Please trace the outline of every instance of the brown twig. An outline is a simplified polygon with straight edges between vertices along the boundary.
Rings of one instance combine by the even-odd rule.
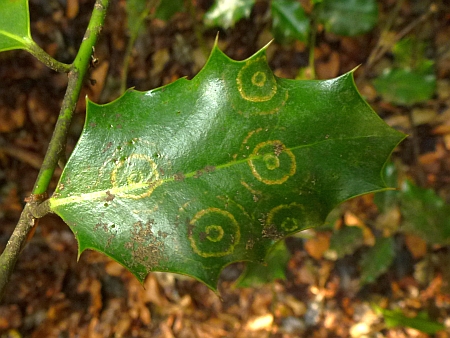
[[[5,292],[7,284],[11,276],[20,253],[26,241],[28,234],[34,226],[35,220],[30,210],[31,204],[27,202],[22,212],[19,220],[6,246],[4,251],[0,257],[0,299],[2,298]]]
[[[366,76],[369,69],[385,55],[385,53],[392,49],[395,44],[409,33],[416,27],[424,22],[433,14],[437,11],[437,7],[435,4],[431,4],[428,11],[425,13],[418,19],[410,23],[394,36],[394,38],[388,41],[384,41],[383,39],[385,35],[391,28],[392,20],[388,20],[388,22],[386,26],[381,34],[376,46],[372,50],[365,65],[362,72],[358,78],[358,82],[362,81]],[[397,3],[396,9],[392,13],[391,19],[397,16],[402,0]]]
[[[0,153],[4,153],[7,155],[20,161],[28,164],[32,167],[36,169],[40,169],[42,162],[42,157],[33,152],[24,149],[19,147],[6,145],[8,146],[0,147]]]

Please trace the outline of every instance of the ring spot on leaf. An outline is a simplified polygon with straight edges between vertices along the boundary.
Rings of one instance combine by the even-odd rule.
[[[267,64],[266,57],[264,56],[250,61],[249,60],[246,64],[239,72],[236,80],[239,92],[242,98],[248,101],[255,102],[264,102],[270,100],[277,92],[277,83]],[[260,69],[264,67],[263,71]],[[249,77],[251,80],[247,81]]]
[[[194,252],[203,257],[220,257],[228,255],[232,253],[236,245],[240,240],[240,232],[239,225],[233,215],[227,211],[217,208],[213,208],[211,207],[197,212],[190,222],[189,225],[189,239]]]
[[[166,271],[191,275],[216,291],[218,278],[223,267],[235,261],[250,260],[259,261],[265,257],[274,241],[306,228],[321,224],[332,207],[349,198],[383,188],[385,184],[380,174],[386,160],[403,135],[387,126],[362,99],[355,89],[352,73],[327,81],[302,81],[280,79],[268,72],[269,66],[264,64],[263,50],[246,61],[232,61],[215,46],[205,68],[191,80],[183,79],[149,93],[130,90],[119,99],[103,106],[89,102],[85,128],[64,170],[56,191],[49,201],[51,210],[63,217],[77,237],[80,253],[89,248],[103,252],[124,265],[143,282],[149,271]],[[311,128],[318,125],[334,138],[321,140],[324,134],[319,129],[316,134]],[[209,176],[205,164],[214,164],[218,173]],[[259,59],[260,68],[253,68],[252,59]],[[349,163],[365,163],[362,167],[349,166]],[[135,175],[133,169],[141,168],[143,173]],[[110,128],[119,124],[123,128]],[[114,231],[109,224],[116,224]]]
[[[264,154],[263,160],[265,163],[268,170],[274,170],[280,166],[280,162],[278,157],[274,154],[266,154],[265,156]]]
[[[279,85],[273,73],[267,63],[266,55],[262,55],[254,59],[247,61],[239,71],[236,78],[236,87],[237,91],[230,91],[229,99],[232,107],[242,116],[247,117],[258,115],[271,115],[279,113],[283,108],[288,100],[289,94],[287,89]]]
[[[131,154],[130,156],[122,160],[116,165],[111,174],[111,183],[114,189],[119,187],[121,191],[126,186],[126,192],[122,191],[116,193],[121,197],[135,199],[139,199],[150,196],[156,187],[162,183],[159,179],[159,174],[156,163],[149,156],[142,154]]]
[[[296,165],[295,156],[291,150],[287,149],[281,141],[277,140],[272,140],[257,144],[252,153],[248,163],[251,169],[253,176],[258,180],[269,185],[278,184],[282,184],[295,174],[296,170]]]
[[[264,72],[258,71],[252,77],[252,84],[259,87],[263,87],[267,79],[267,77]]]
[[[292,203],[288,205],[280,205],[270,210],[266,220],[266,226],[276,226],[279,230],[284,231],[287,233],[293,232],[299,230],[301,225],[299,220],[300,216],[304,213],[304,209],[302,205],[296,203]]]
[[[223,228],[221,226],[215,225],[209,225],[211,226],[207,226],[206,229],[207,239],[213,242],[217,242],[221,240],[223,238],[224,232]]]
[[[269,108],[268,110],[267,104],[263,107],[258,106],[266,103],[251,103],[250,107],[246,109],[239,109],[238,112],[241,116],[247,117],[257,115],[263,116],[267,115],[271,115],[279,113],[284,106],[289,96],[288,91],[284,91],[284,95],[282,91],[279,95],[278,95],[270,102],[270,106],[275,108]],[[242,103],[241,106],[245,106]]]

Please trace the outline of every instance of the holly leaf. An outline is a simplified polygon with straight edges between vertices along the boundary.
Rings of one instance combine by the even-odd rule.
[[[0,52],[15,49],[28,49],[32,43],[32,39],[30,31],[30,24],[28,2],[27,0],[3,0],[1,4],[0,15]]]
[[[264,48],[245,61],[233,61],[221,52],[216,44],[205,67],[191,80],[182,78],[169,85],[145,92],[130,90],[114,102],[104,105],[88,102],[86,122],[81,136],[63,172],[56,190],[49,202],[51,209],[65,220],[75,234],[79,244],[79,254],[88,249],[101,251],[126,267],[142,282],[149,271],[167,271],[193,276],[215,290],[219,274],[223,267],[237,261],[262,261],[273,244],[286,236],[323,223],[328,213],[339,203],[355,196],[385,189],[380,172],[391,151],[405,136],[386,125],[363,100],[355,88],[352,72],[328,81],[302,81],[277,78],[268,66]]]
[[[285,270],[291,255],[288,250],[284,241],[280,241],[274,245],[274,246],[268,254],[267,254],[265,263],[253,262],[247,263],[245,269],[236,281],[234,286],[239,288],[254,287],[258,287],[266,284],[273,283],[276,279],[285,280],[286,278]]]
[[[400,105],[410,106],[414,104],[429,100],[434,94],[436,90],[436,78],[432,64],[428,65],[430,66],[419,70],[404,68],[398,68],[388,69],[372,82],[375,87],[385,101]]]
[[[382,214],[388,213],[389,211],[398,207],[400,196],[399,190],[389,190],[375,194],[374,198],[374,202],[377,207]],[[388,162],[384,168],[383,172],[383,176],[385,181],[388,186],[394,187],[398,187],[398,174],[396,166],[393,162]]]
[[[273,20],[272,25],[272,31],[276,39],[281,42],[287,43],[297,39],[304,42],[308,41],[308,37],[310,26],[310,22],[303,8],[299,2],[294,0],[273,0],[271,4],[272,16]]]
[[[334,232],[330,240],[330,245],[329,249],[327,253],[327,258],[340,259],[347,255],[353,254],[358,248],[364,244],[364,236],[363,231],[361,228],[353,226],[346,226]]]
[[[363,257],[360,262],[361,270],[361,279],[360,281],[361,285],[375,282],[378,277],[387,271],[389,267],[392,263],[395,255],[394,240],[391,236],[386,238],[378,238],[374,246],[367,251]]]
[[[324,23],[326,30],[339,35],[348,36],[354,36],[368,32],[376,25],[378,18],[378,5],[376,0],[324,0],[318,4],[319,8],[319,20]]]
[[[215,0],[213,6],[205,13],[204,20],[205,25],[210,27],[214,26],[218,26],[226,29],[234,26],[236,22],[243,18],[247,18],[251,15],[251,10],[256,0]]]
[[[446,245],[450,244],[450,207],[433,189],[425,189],[417,186],[408,180],[405,180],[401,186],[400,199],[400,205],[403,218],[402,229],[407,232],[415,234],[429,243]]]
[[[436,334],[437,332],[445,330],[446,326],[429,318],[429,315],[425,312],[419,312],[416,317],[409,317],[404,315],[400,309],[388,310],[390,309],[384,309],[374,304],[373,306],[376,312],[382,315],[388,328],[403,327],[407,327],[415,329],[425,333],[432,334]]]

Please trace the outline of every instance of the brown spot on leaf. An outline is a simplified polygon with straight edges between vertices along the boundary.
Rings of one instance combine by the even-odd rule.
[[[112,146],[112,142],[108,142],[103,150],[103,152],[105,152]]]
[[[115,237],[115,234],[112,234],[108,237],[105,248],[109,248],[107,247],[111,246],[112,242]]]
[[[246,243],[246,250],[252,250],[254,245],[255,244],[253,239],[249,239]]]
[[[109,190],[107,191],[106,192],[106,196],[107,194],[106,201],[109,201],[107,202],[114,200],[115,196],[114,194],[111,194]]]
[[[216,167],[214,166],[209,165],[204,168],[204,169],[206,173],[211,173],[215,171],[216,169]]]
[[[199,240],[202,242],[206,239],[207,235],[205,231],[204,233],[203,231],[199,233]]]
[[[169,234],[163,231],[159,230],[158,232],[158,236],[164,238],[166,238],[168,235]]]
[[[194,235],[193,234],[194,225],[192,224],[191,223],[189,218],[186,218],[185,223],[185,224],[187,227],[188,231],[188,235],[190,236]]]
[[[274,240],[278,240],[284,237],[284,234],[280,233],[277,228],[274,224],[270,224],[266,226],[265,226],[262,231],[262,237],[264,238],[268,238]]]
[[[284,145],[282,143],[276,142],[276,144],[275,142],[273,146],[274,152],[274,153],[277,157],[282,153],[284,149]]]
[[[94,226],[94,230],[97,231],[100,229],[104,231],[104,232],[108,232],[108,227],[107,223],[104,223],[100,222],[98,223]]]
[[[181,172],[179,172],[174,175],[174,180],[177,181],[184,181],[185,177],[183,173]]]
[[[125,248],[131,251],[132,261],[128,263],[132,267],[139,265],[143,265],[149,270],[157,266],[164,257],[163,253],[164,249],[164,243],[157,238],[153,232],[152,226],[154,225],[154,220],[150,219],[145,224],[141,221],[137,222],[132,225],[131,236],[130,242],[125,243]]]

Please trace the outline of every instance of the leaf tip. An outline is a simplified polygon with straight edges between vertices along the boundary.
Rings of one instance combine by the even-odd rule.
[[[78,238],[76,238],[77,240],[78,246],[77,261],[78,262],[79,262],[81,255],[86,249],[86,248],[81,247],[80,240],[79,242]]]
[[[218,31],[216,35],[213,48],[216,48],[218,46],[219,36],[220,32]]]
[[[273,42],[274,40],[275,39],[271,39],[268,43],[261,48],[261,50],[266,51]]]
[[[361,64],[358,65],[354,67],[354,68],[349,71],[349,73],[354,74],[361,66]]]

